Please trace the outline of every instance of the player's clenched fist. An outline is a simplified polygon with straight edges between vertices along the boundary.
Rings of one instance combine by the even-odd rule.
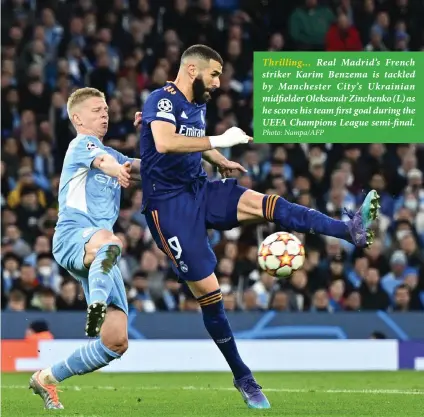
[[[117,177],[118,181],[121,186],[121,187],[125,188],[129,187],[130,183],[131,175],[130,176],[131,167],[131,163],[127,161],[122,165],[121,166]]]
[[[237,127],[232,127],[225,131],[222,135],[216,136],[211,136],[209,137],[212,148],[222,148],[235,146],[235,145],[247,143],[254,139],[247,135],[244,131]]]

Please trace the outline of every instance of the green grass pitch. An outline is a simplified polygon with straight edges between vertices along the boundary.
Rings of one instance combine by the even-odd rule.
[[[263,386],[273,408],[269,410],[248,410],[239,394],[232,386],[231,373],[175,373],[169,374],[157,373],[111,374],[99,373],[71,378],[62,384],[60,398],[66,410],[43,410],[42,400],[27,389],[30,374],[2,374],[2,416],[7,417],[59,415],[63,417],[160,417],[195,417],[265,416],[298,417],[424,417],[424,372],[405,371],[401,372],[350,372],[329,373],[295,372],[255,373],[258,382]]]

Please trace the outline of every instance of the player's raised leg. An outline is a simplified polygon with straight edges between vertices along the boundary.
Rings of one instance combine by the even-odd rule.
[[[118,262],[121,256],[122,242],[112,232],[105,230],[100,230],[92,236],[90,240],[85,245],[84,267],[89,268],[88,279],[88,286],[90,302],[87,311],[86,334],[90,337],[94,337],[98,335],[105,317],[108,298],[114,285],[113,274],[117,271],[112,269]]]
[[[234,386],[238,389],[249,408],[270,408],[270,404],[268,400],[261,390],[262,387],[257,383],[253,376],[251,371],[243,361],[239,354],[232,330],[224,309],[222,295],[217,278],[215,274],[212,274],[206,278],[198,281],[187,281],[187,284],[200,305],[202,309],[204,324],[208,332],[223,355],[231,369],[234,376]]]
[[[127,316],[125,312],[120,309],[110,305],[107,309],[107,314],[100,333],[100,338],[78,349],[69,357],[65,360],[56,364],[49,368],[37,372],[31,377],[29,387],[31,389],[42,398],[46,409],[64,409],[63,405],[59,401],[57,385],[64,380],[75,375],[83,375],[107,366],[113,360],[119,358],[124,354],[128,346]]]
[[[318,211],[288,201],[277,195],[264,195],[248,189],[240,198],[237,209],[237,215],[240,222],[256,219],[264,219],[275,223],[284,228],[303,233],[312,233],[330,236],[346,240],[361,248],[367,247],[373,242],[374,234],[370,227],[373,221],[378,218],[380,205],[378,193],[374,190],[370,191],[367,195],[362,205],[356,213],[346,211],[351,220],[343,221],[334,219]]]

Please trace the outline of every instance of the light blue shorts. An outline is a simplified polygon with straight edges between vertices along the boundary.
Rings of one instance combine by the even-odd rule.
[[[83,261],[85,254],[85,245],[97,231],[104,229],[94,227],[84,228],[80,228],[72,226],[64,226],[62,227],[57,227],[53,237],[52,252],[55,259],[58,264],[69,272],[75,279],[81,283],[85,296],[87,304],[91,304],[90,299],[90,293],[88,277],[89,271]],[[128,306],[125,286],[121,274],[116,271],[117,267],[112,269],[113,274],[111,278],[114,280],[114,285],[107,301],[107,305],[114,305],[123,311],[128,315]]]

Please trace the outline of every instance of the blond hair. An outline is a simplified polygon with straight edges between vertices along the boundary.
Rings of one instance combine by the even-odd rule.
[[[105,99],[104,93],[97,89],[89,87],[86,87],[75,90],[68,99],[67,104],[67,110],[69,118],[72,117],[71,113],[73,108],[79,104],[92,97],[97,97]]]

